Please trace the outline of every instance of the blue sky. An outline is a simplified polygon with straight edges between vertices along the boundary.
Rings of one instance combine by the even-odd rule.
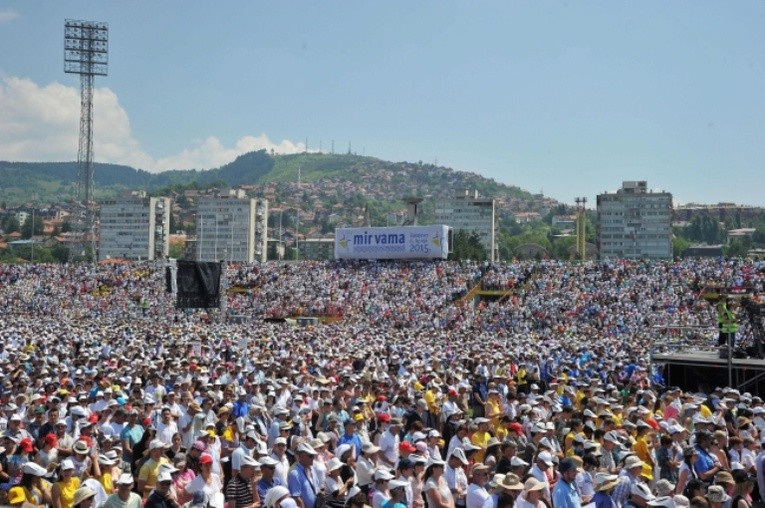
[[[350,141],[354,152],[394,161],[425,161],[473,172],[569,203],[581,195],[593,205],[597,194],[620,187],[622,180],[647,180],[650,188],[671,191],[677,203],[725,201],[765,206],[765,2],[475,1],[178,1],[0,1],[0,150],[0,160],[76,160],[79,113],[79,77],[63,73],[63,26],[65,18],[104,21],[110,24],[109,76],[96,78],[94,156],[97,161],[129,164],[146,170],[217,167],[250,150],[264,147],[287,153],[308,149],[346,152]]]

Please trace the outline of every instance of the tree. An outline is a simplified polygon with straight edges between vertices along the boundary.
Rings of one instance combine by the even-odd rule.
[[[20,230],[20,225],[18,220],[16,216],[12,214],[9,214],[4,217],[0,223],[0,225],[5,233],[10,233],[15,232]]]
[[[176,259],[183,259],[184,251],[184,245],[179,242],[173,242],[175,243],[170,243],[169,248],[169,252],[168,257]]]
[[[32,236],[42,235],[44,227],[43,219],[38,216],[34,217],[34,231],[32,231],[32,224],[33,220],[32,215],[29,215],[22,226],[21,231],[23,238],[30,238]]]
[[[673,257],[678,258],[682,257],[685,251],[689,248],[691,244],[688,240],[684,238],[679,236],[675,236],[672,241],[673,253]]]
[[[449,255],[449,259],[458,261],[467,260],[482,261],[488,259],[487,251],[481,242],[480,237],[476,231],[469,232],[463,229],[459,229],[453,236],[453,252]]]

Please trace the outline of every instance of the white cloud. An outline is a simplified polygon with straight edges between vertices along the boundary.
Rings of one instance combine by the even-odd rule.
[[[19,14],[12,9],[0,9],[0,24],[7,23],[19,18]]]
[[[79,89],[55,83],[42,87],[28,79],[5,77],[0,82],[0,154],[0,159],[14,161],[71,161],[77,158],[80,112]],[[242,136],[232,147],[227,147],[216,137],[210,136],[173,155],[156,158],[144,151],[139,140],[134,137],[127,112],[122,107],[116,94],[108,88],[94,88],[94,157],[96,161],[128,165],[153,172],[174,169],[206,169],[215,168],[232,161],[241,154],[262,149],[282,154],[304,152],[304,144],[285,140],[275,144],[266,134]]]

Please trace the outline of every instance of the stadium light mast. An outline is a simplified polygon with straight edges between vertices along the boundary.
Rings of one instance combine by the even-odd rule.
[[[79,135],[78,159],[77,199],[85,208],[85,219],[80,238],[80,242],[83,246],[87,244],[86,234],[90,236],[90,241],[95,248],[95,216],[93,162],[93,89],[94,75],[106,76],[108,69],[108,23],[102,22],[74,20],[65,20],[64,43],[64,73],[80,74],[80,89],[81,111]],[[94,247],[91,255],[97,255]]]

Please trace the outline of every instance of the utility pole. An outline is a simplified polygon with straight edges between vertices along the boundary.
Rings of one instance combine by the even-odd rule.
[[[32,196],[32,219],[30,233],[30,238],[31,258],[30,260],[31,264],[34,264],[34,242],[35,220],[35,214],[37,197],[37,193],[33,191]]]

